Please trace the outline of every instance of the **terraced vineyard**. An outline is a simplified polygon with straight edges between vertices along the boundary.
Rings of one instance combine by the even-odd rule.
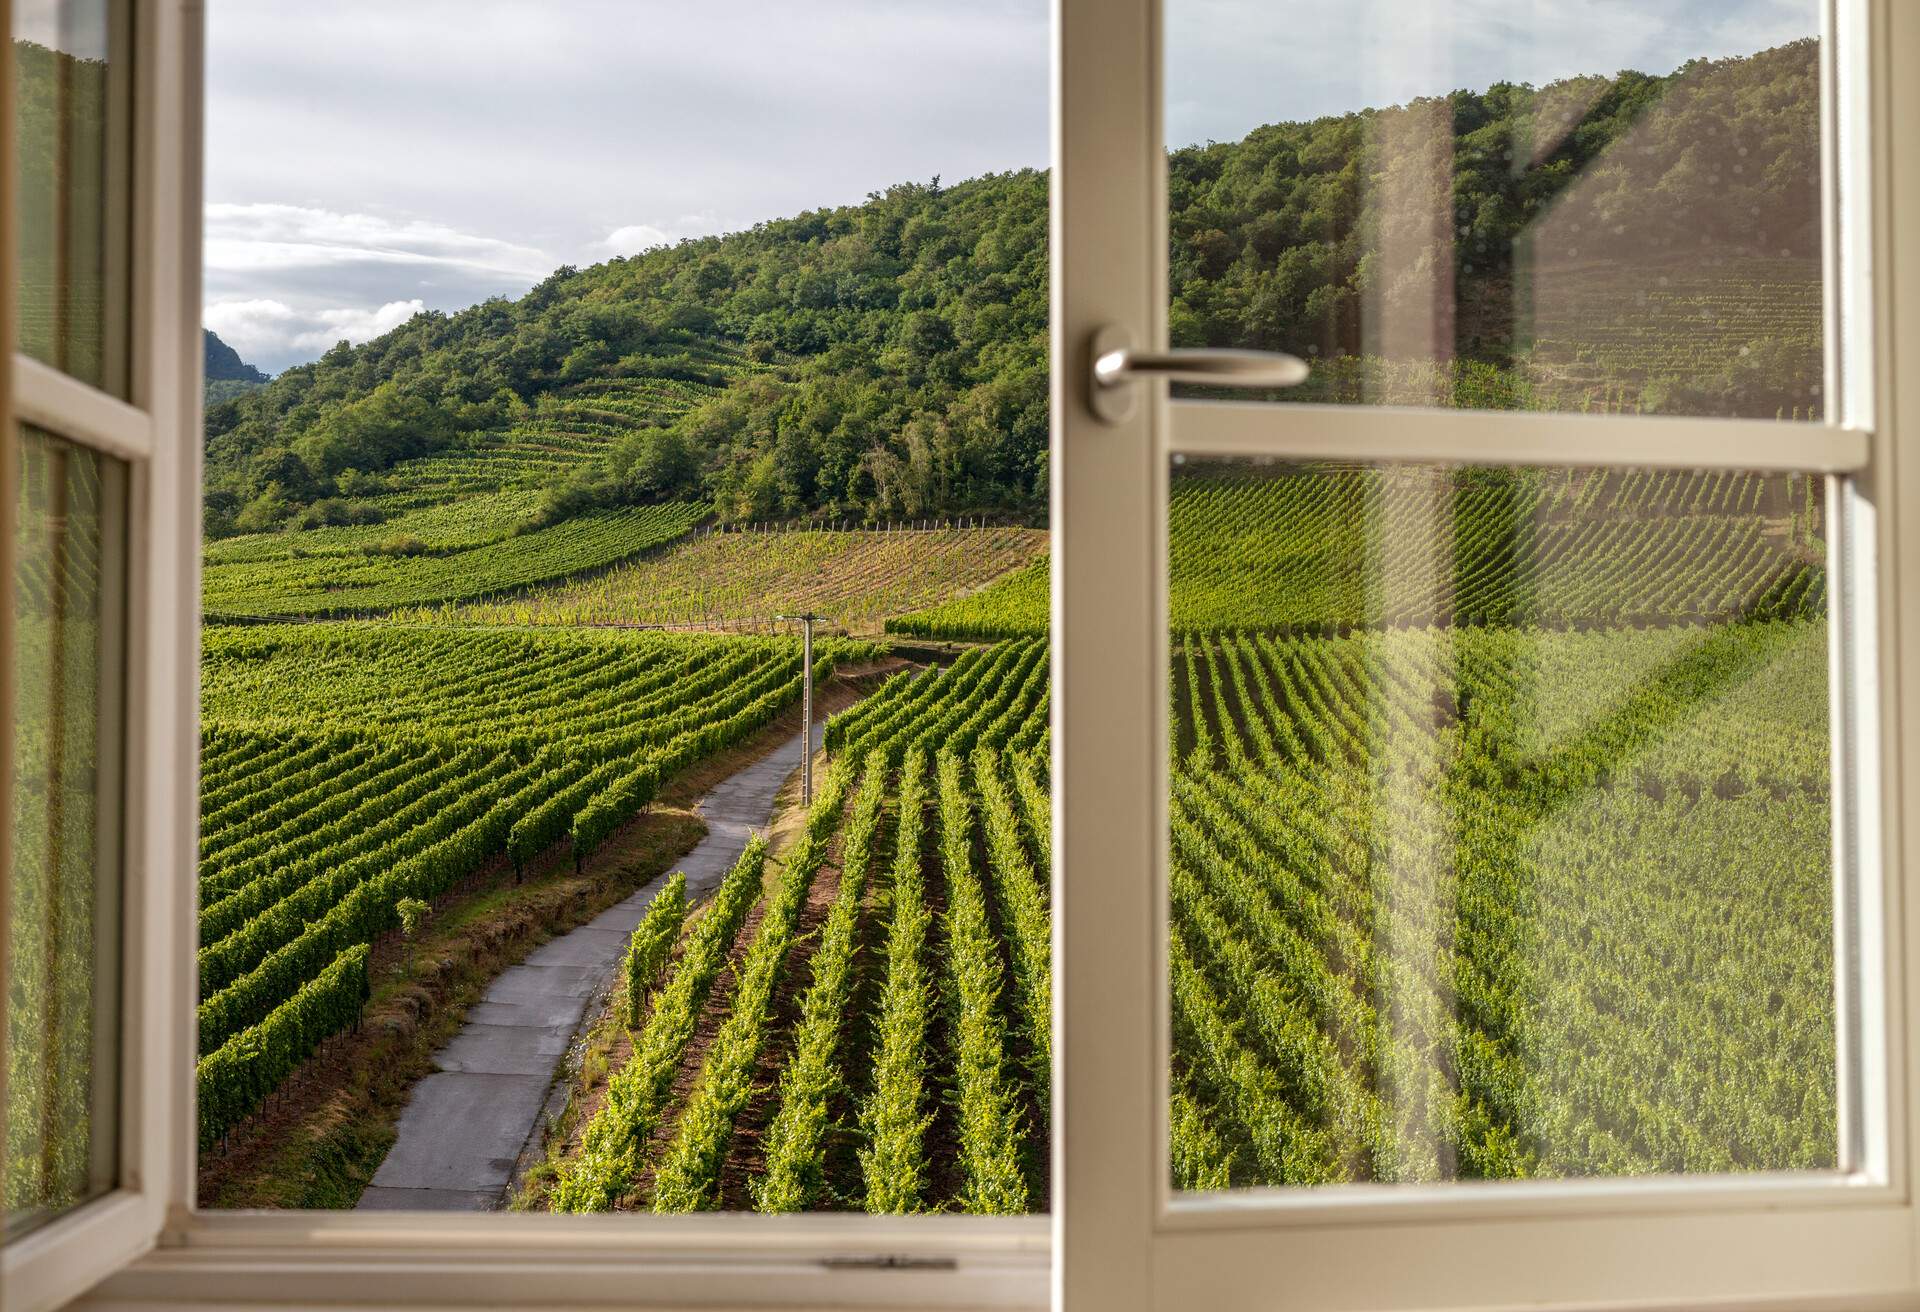
[[[1046,646],[1032,641],[973,652],[950,668],[899,679],[828,726],[835,759],[797,842],[777,861],[753,844],[686,937],[674,964],[633,1010],[634,1056],[616,1075],[553,1195],[560,1210],[754,1208],[768,1212],[837,1207],[893,1212],[941,1209],[1017,1213],[1046,1206],[1045,1082],[1050,1056],[1045,772]],[[703,1016],[720,1018],[715,1039],[695,1053]],[[754,1096],[770,1069],[778,1087],[770,1097]],[[692,1078],[688,1095],[672,1095],[683,1073]]]
[[[354,1020],[367,988],[366,944],[398,925],[398,901],[438,896],[489,860],[504,857],[518,865],[564,841],[578,859],[639,811],[674,772],[759,728],[797,696],[800,652],[791,639],[706,638],[607,633],[512,633],[335,624],[206,631],[203,676],[199,1109],[203,1142],[211,1143],[253,1108],[324,1038]],[[871,648],[829,640],[816,647],[816,674]]]
[[[1818,485],[1805,476],[1722,472],[1445,470],[1419,466],[1383,469],[1307,465],[1259,475],[1187,473],[1177,482],[1169,510],[1171,625],[1178,634],[1231,629],[1328,633],[1369,626],[1475,625],[1617,626],[1819,616],[1825,607]],[[1046,630],[1048,592],[1044,561],[975,594],[888,621],[888,632],[926,637],[991,640]]]
[[[672,541],[692,528],[707,512],[693,502],[665,504],[580,515],[553,526],[443,554],[391,553],[372,546],[350,554],[271,556],[207,564],[204,582],[204,609],[212,621],[241,617],[318,617],[388,612],[405,607],[495,596],[592,572]]]
[[[1830,1167],[1835,1148],[1824,624],[1772,621],[1625,632],[1399,628],[1341,637],[1242,635],[1182,640],[1174,660],[1173,939],[1175,1175],[1184,1187]],[[779,863],[751,851],[671,965],[630,1012],[637,1056],[616,1077],[553,1199],[561,1209],[833,1208],[1015,1212],[1044,1206],[1049,974],[1045,644],[1028,639],[970,651],[950,668],[901,677],[829,726],[833,768],[798,842]]]
[[[837,627],[856,632],[878,632],[884,619],[975,590],[1020,567],[1045,550],[1045,531],[1012,527],[945,527],[884,530],[751,526],[704,533],[654,556],[614,568],[596,577],[510,601],[467,605],[417,612],[414,617],[501,624],[574,625],[588,624],[713,625],[766,624],[773,615],[811,610],[830,616]]]

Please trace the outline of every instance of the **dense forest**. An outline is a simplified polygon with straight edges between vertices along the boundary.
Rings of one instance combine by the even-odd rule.
[[[1175,342],[1294,350],[1320,363],[1306,398],[1811,417],[1819,407],[1817,43],[1810,38],[1745,58],[1691,62],[1670,74],[1575,78],[1538,88],[1516,83],[1257,130],[1241,141],[1190,146],[1170,154],[1172,332]],[[216,535],[292,522],[360,522],[383,470],[409,457],[483,447],[567,411],[605,425],[605,456],[554,478],[537,519],[551,522],[588,507],[696,497],[723,520],[1044,512],[1047,444],[1047,176],[1028,170],[963,182],[898,185],[860,205],[816,211],[581,269],[562,267],[518,300],[493,299],[455,314],[429,312],[358,348],[346,344],[208,412],[208,529]],[[697,384],[700,402],[665,419],[592,403],[613,380]]]

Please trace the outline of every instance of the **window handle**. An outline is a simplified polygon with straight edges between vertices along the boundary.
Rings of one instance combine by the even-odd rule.
[[[1265,389],[1292,387],[1305,381],[1310,371],[1305,361],[1285,353],[1236,349],[1193,348],[1156,352],[1135,351],[1118,329],[1105,328],[1094,334],[1091,353],[1093,360],[1088,402],[1095,415],[1109,423],[1118,423],[1130,416],[1135,402],[1132,382],[1155,379],[1213,386]]]

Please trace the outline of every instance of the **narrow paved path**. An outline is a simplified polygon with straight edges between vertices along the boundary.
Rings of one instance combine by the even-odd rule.
[[[416,1086],[398,1124],[398,1138],[357,1204],[361,1209],[490,1210],[502,1204],[517,1159],[535,1131],[559,1066],[580,1027],[588,1001],[611,979],[632,933],[664,880],[663,875],[588,923],[541,946],[522,963],[503,972],[469,1013],[464,1027],[435,1057],[436,1070]],[[770,823],[777,791],[799,765],[799,735],[719,784],[697,803],[710,832],[674,869],[686,872],[689,897],[712,890],[737,860],[752,832]],[[815,724],[812,747],[820,749],[825,723]]]

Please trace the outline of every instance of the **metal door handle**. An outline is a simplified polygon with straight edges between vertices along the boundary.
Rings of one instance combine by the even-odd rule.
[[[1284,353],[1235,349],[1192,348],[1158,352],[1134,351],[1116,330],[1109,328],[1094,334],[1089,405],[1098,417],[1113,424],[1122,421],[1132,412],[1134,397],[1130,382],[1157,378],[1212,386],[1269,389],[1295,386],[1305,381],[1310,371],[1305,361]]]

